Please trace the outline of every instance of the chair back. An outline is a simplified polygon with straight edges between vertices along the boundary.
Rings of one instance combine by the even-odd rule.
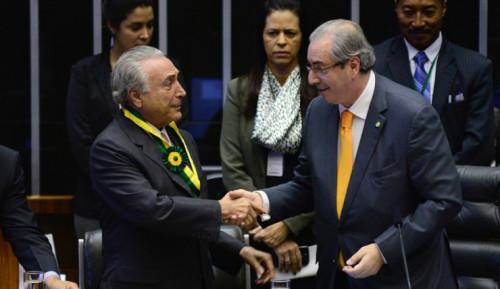
[[[231,275],[214,266],[213,265],[214,279],[214,288],[221,289],[250,289],[250,282],[248,282],[250,277],[250,270],[248,265],[246,265],[235,275]],[[240,228],[236,226],[232,225],[222,225],[220,230],[237,239],[245,242],[243,234]]]
[[[500,212],[499,208],[500,202],[500,168],[472,166],[457,166],[460,178],[463,195],[463,208],[455,218],[447,227],[452,257],[457,275],[460,289],[500,289]]]
[[[79,279],[81,289],[99,289],[103,271],[102,248],[102,230],[96,230],[94,231],[86,232],[83,240],[79,239]]]

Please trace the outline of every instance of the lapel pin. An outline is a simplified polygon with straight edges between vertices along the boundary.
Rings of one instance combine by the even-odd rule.
[[[381,124],[380,120],[379,122],[378,120],[375,124],[376,129],[377,128],[380,128]]]

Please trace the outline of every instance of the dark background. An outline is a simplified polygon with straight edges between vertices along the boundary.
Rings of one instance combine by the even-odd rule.
[[[40,0],[39,28],[40,32],[40,74],[41,194],[73,194],[75,183],[75,164],[70,153],[65,123],[65,101],[70,68],[77,60],[92,54],[92,1]],[[220,165],[218,147],[223,89],[221,84],[222,74],[222,0],[185,0],[181,1],[171,0],[168,4],[168,54],[179,61],[186,88],[191,99],[191,114],[188,128],[197,137],[203,165]],[[3,23],[0,28],[3,39],[4,53],[1,68],[0,121],[0,143],[20,151],[23,155],[27,183],[30,179],[30,85],[29,0],[4,2]],[[232,66],[233,78],[245,73],[248,69],[257,27],[257,14],[262,4],[262,0],[232,0]],[[479,1],[454,0],[449,2],[448,12],[445,19],[444,34],[451,41],[477,51]],[[360,14],[361,24],[370,42],[375,44],[398,33],[392,0],[376,1],[362,0]],[[350,0],[308,0],[303,2],[305,37],[316,27],[324,21],[335,18],[350,18]],[[496,88],[500,91],[500,18],[500,1],[489,0],[488,55],[494,62]],[[109,46],[108,34],[104,33],[103,46]],[[158,28],[152,44],[158,45]]]

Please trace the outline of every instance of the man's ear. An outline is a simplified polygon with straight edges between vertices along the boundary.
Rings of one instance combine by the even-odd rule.
[[[361,70],[361,61],[359,57],[360,56],[354,56],[349,62],[348,64],[351,69],[352,70],[357,73],[359,73]]]
[[[141,96],[139,92],[133,89],[128,89],[128,97],[131,104],[135,107],[140,109],[141,107],[142,109],[142,104],[143,104]]]

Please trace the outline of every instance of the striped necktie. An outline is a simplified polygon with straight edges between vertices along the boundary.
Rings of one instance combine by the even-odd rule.
[[[427,56],[424,51],[419,51],[413,58],[416,64],[416,67],[414,75],[414,83],[416,90],[424,96],[425,100],[429,103],[431,102],[430,93],[430,87],[427,74],[424,67],[425,63],[429,60]],[[425,85],[425,88],[422,87]]]

